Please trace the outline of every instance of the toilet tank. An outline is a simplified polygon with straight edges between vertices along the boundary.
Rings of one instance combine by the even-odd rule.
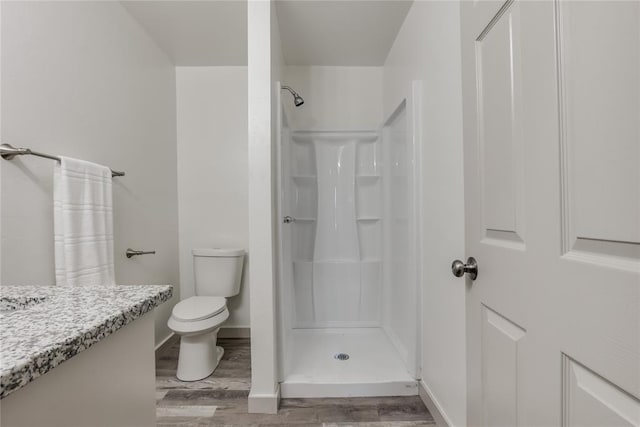
[[[239,294],[240,288],[245,251],[240,249],[212,248],[192,249],[193,259],[195,290],[195,294],[201,296],[210,296],[231,297]]]

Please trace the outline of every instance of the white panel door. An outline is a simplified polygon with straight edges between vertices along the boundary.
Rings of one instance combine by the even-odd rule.
[[[462,2],[462,30],[465,163],[466,256],[476,257],[480,270],[476,281],[467,278],[468,425],[505,426],[615,426],[640,425],[640,1],[503,1],[477,0]]]

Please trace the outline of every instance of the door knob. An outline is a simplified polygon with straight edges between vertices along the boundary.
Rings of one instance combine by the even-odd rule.
[[[283,222],[287,224],[290,223],[295,222],[295,218],[294,218],[290,216],[286,216],[283,218]]]
[[[466,264],[460,260],[456,260],[452,262],[451,268],[453,275],[457,277],[462,277],[465,273],[469,273],[469,277],[472,281],[476,279],[478,274],[478,266],[477,262],[474,257],[469,257]]]

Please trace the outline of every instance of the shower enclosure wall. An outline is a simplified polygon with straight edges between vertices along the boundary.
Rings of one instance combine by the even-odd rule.
[[[417,317],[418,299],[416,281],[416,226],[414,145],[404,101],[380,129],[360,131],[324,131],[290,130],[283,112],[280,130],[281,145],[279,151],[281,201],[279,306],[280,318],[280,358],[281,392],[284,397],[360,396],[417,394]]]

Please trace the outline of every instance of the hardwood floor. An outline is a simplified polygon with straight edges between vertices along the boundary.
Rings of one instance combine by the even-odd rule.
[[[367,427],[416,426],[435,425],[433,418],[417,396],[407,397],[298,399],[282,399],[278,415],[252,414],[247,413],[247,399],[250,387],[250,345],[248,339],[219,339],[219,345],[225,348],[225,354],[214,374],[204,380],[193,382],[181,382],[175,378],[179,348],[177,341],[158,354],[156,363],[157,426],[288,426],[321,426],[325,427],[342,426]]]

